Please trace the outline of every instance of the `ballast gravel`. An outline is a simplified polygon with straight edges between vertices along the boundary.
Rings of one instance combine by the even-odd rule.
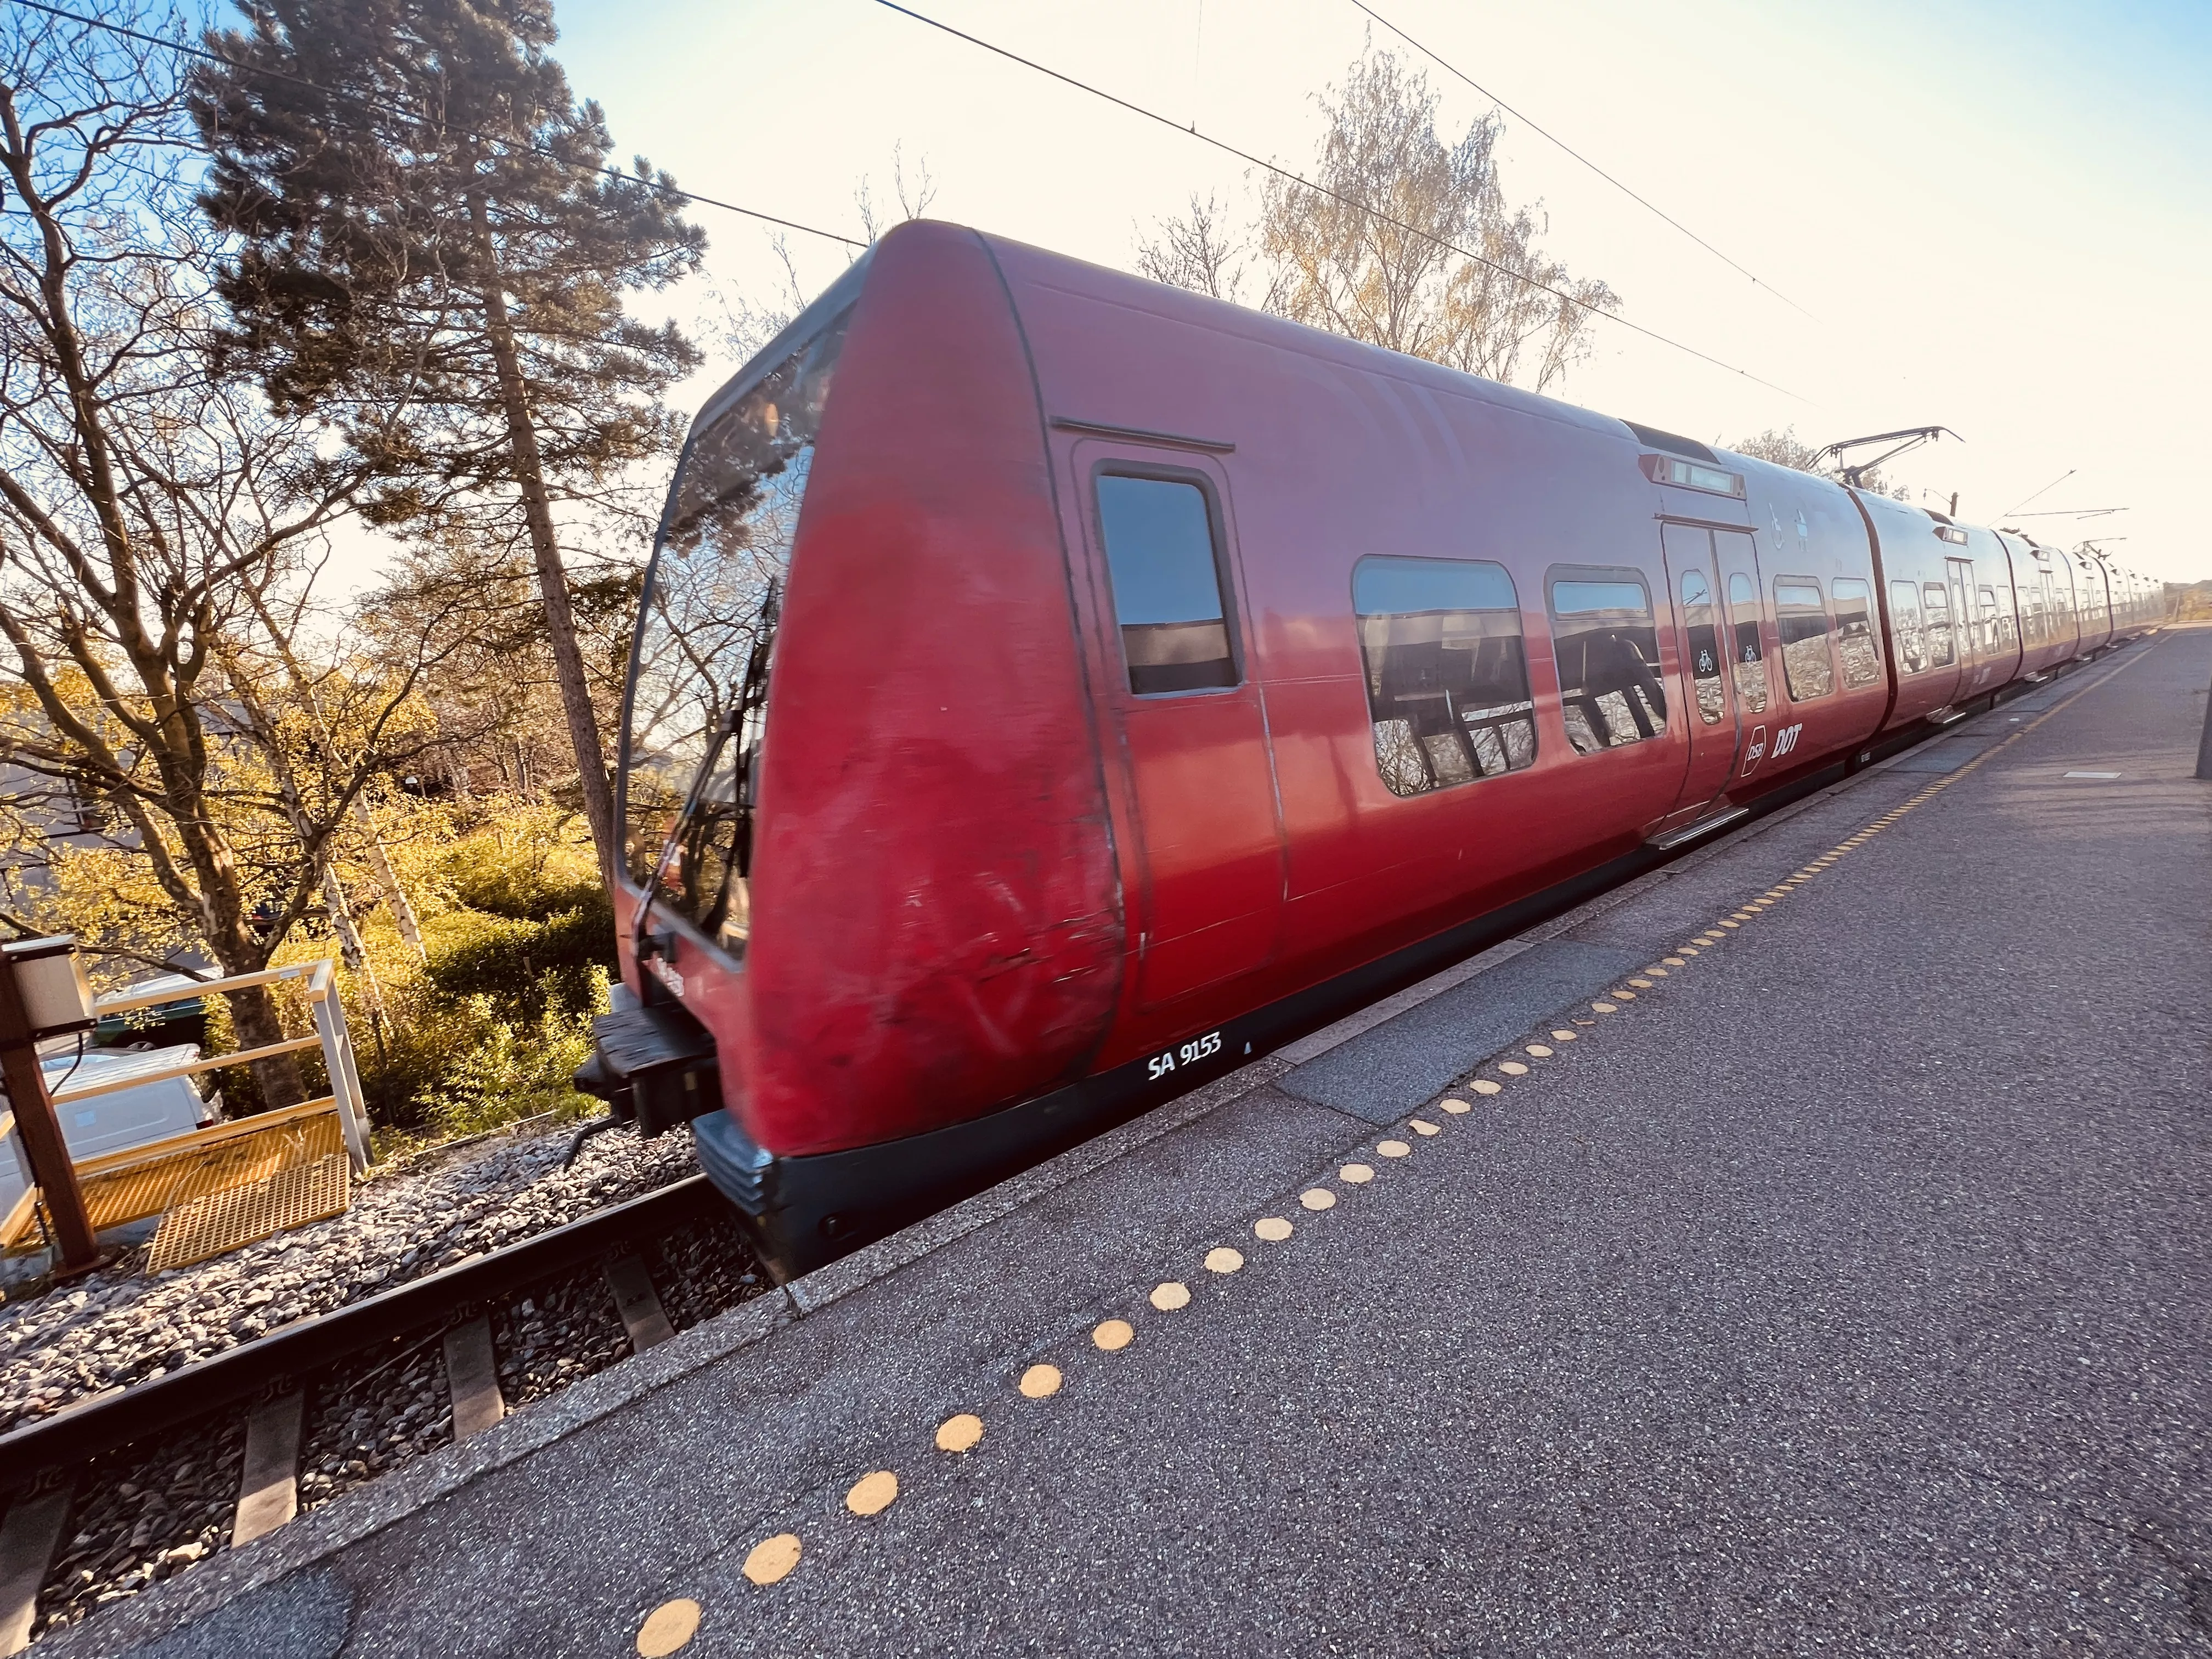
[[[647,1141],[621,1128],[589,1138],[571,1169],[561,1168],[575,1126],[564,1125],[472,1143],[358,1182],[347,1214],[285,1233],[207,1261],[150,1276],[143,1273],[143,1248],[64,1288],[0,1305],[0,1432],[40,1419],[100,1391],[139,1383],[292,1322],[378,1293],[479,1253],[498,1249],[697,1172],[690,1136],[679,1131]]]

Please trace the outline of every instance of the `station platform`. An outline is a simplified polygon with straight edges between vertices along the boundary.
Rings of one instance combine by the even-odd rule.
[[[1645,877],[1419,988],[833,1267],[701,1327],[41,1644],[54,1656],[1281,1654],[2191,1653],[2212,1651],[2212,785],[2191,777],[2212,671],[2212,629],[2180,629],[2124,649]]]

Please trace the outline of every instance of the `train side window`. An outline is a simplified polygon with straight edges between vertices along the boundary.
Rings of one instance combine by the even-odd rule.
[[[1925,672],[1929,665],[1927,637],[1922,624],[1919,587],[1911,581],[1900,580],[1891,582],[1890,611],[1899,667],[1902,673],[1911,675]]]
[[[1206,493],[1194,483],[1160,477],[1103,474],[1097,480],[1097,500],[1130,687],[1139,695],[1158,695],[1237,684],[1223,599],[1219,556]]]
[[[1827,642],[1830,623],[1820,586],[1813,579],[1779,577],[1774,584],[1778,629],[1785,681],[1790,700],[1800,702],[1829,696],[1834,690],[1834,672]]]
[[[1928,656],[1931,667],[1950,666],[1956,659],[1948,589],[1944,584],[1931,582],[1923,584]]]
[[[1563,715],[1569,740],[1577,753],[1589,754],[1660,736],[1667,732],[1667,702],[1658,672],[1657,635],[1645,581],[1637,571],[1586,571],[1550,580],[1550,596]]]
[[[1762,647],[1759,610],[1756,591],[1749,575],[1737,572],[1729,576],[1729,609],[1731,613],[1733,672],[1740,703],[1746,712],[1764,713],[1767,705],[1767,681]]]
[[[2003,615],[1993,586],[1983,586],[1977,589],[1979,630],[1985,648],[1993,651],[2008,651],[2015,647],[2009,619]]]
[[[1835,611],[1837,646],[1846,690],[1873,684],[1880,679],[1880,648],[1872,617],[1870,586],[1863,580],[1844,578],[1832,580],[1830,591]]]
[[[1694,568],[1684,571],[1680,585],[1682,624],[1686,633],[1690,659],[1689,666],[1697,709],[1702,721],[1708,726],[1719,723],[1726,711],[1722,675],[1722,653],[1715,602],[1705,574]]]
[[[1536,757],[1536,735],[1517,596],[1510,573],[1493,562],[1370,556],[1354,568],[1352,587],[1378,772],[1391,793],[1407,797],[1525,768]]]

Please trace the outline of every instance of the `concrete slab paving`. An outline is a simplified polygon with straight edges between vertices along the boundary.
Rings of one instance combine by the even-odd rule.
[[[1291,1070],[1279,1085],[1285,1091],[1377,1124],[1389,1123],[1435,1096],[1475,1063],[1555,1009],[1592,995],[1639,964],[1640,958],[1628,950],[1556,939],[1544,942]]]
[[[2212,786],[2190,780],[2212,631],[2170,632],[1983,718],[1971,772],[1875,771],[1555,922],[1505,960],[1608,966],[1511,1032],[1520,1074],[1461,1046],[1485,999],[1425,1005],[1355,1039],[1399,1089],[1444,1048],[1486,1082],[1376,1127],[1293,1091],[1293,1070],[865,1283],[331,1550],[290,1527],[236,1554],[231,1589],[190,1574],[53,1641],[54,1653],[629,1654],[656,1607],[696,1602],[696,1654],[2212,1653],[2212,1237],[2204,1068],[2212,1042]],[[846,1497],[872,1470],[896,1475],[896,1500],[863,1518]],[[971,1412],[983,1425],[972,1450],[939,1450],[938,1425]],[[773,1583],[758,1547],[788,1534],[798,1564]]]

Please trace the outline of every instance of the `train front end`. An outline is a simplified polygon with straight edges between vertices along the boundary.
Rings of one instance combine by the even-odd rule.
[[[1123,932],[1097,744],[1089,717],[1040,410],[1020,331],[989,249],[972,231],[917,222],[891,233],[737,374],[696,417],[670,495],[642,599],[623,717],[620,786],[624,844],[615,894],[623,981],[580,1081],[649,1133],[690,1125],[702,1168],[744,1217],[769,1270],[788,1279],[994,1180],[1028,1154],[994,1154],[993,1116],[1079,1078],[1105,1034],[1121,980]]]

